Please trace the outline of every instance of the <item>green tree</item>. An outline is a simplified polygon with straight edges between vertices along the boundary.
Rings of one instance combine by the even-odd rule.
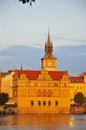
[[[9,95],[8,94],[3,92],[4,93],[0,93],[0,105],[4,105],[8,100],[9,102]]]
[[[33,4],[31,3],[36,1],[34,0],[18,0],[21,1],[23,4],[28,3],[31,5]]]
[[[82,92],[78,92],[74,97],[74,102],[76,102],[76,103],[81,105],[85,102],[85,98]]]

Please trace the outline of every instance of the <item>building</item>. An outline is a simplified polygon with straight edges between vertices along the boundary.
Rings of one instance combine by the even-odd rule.
[[[70,85],[70,79],[67,71],[58,71],[56,68],[56,64],[57,60],[53,55],[53,45],[51,42],[50,38],[50,34],[48,32],[48,36],[47,41],[45,44],[45,54],[43,58],[41,60],[42,65],[41,70],[16,70],[16,75],[14,76],[15,84],[17,83],[16,92],[18,95],[17,103],[18,105],[18,113],[56,113],[70,113],[70,102],[71,98],[70,94],[71,90]],[[16,79],[18,80],[15,80]]]
[[[15,102],[14,99],[13,92],[14,92],[13,88],[14,90],[13,85],[13,76],[15,72],[16,71],[7,71],[9,72],[1,73],[1,93],[4,93],[2,92],[7,93],[8,93],[8,94],[10,98],[9,103],[14,103]]]
[[[1,91],[1,77],[2,79],[1,71],[0,73],[0,93]]]
[[[74,96],[78,93],[80,92],[83,93],[84,97],[85,95],[85,90],[86,92],[85,88],[86,90],[85,84],[86,84],[84,80],[84,76],[80,75],[81,76],[71,76],[70,79],[71,93],[71,100],[73,104],[74,100]]]

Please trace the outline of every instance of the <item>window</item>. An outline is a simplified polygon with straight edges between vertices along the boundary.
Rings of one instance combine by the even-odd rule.
[[[43,90],[43,97],[47,96],[46,95],[46,90]]]
[[[41,101],[38,101],[38,106],[41,106]]]
[[[58,83],[54,83],[55,86],[58,86]]]
[[[46,101],[43,101],[43,105],[46,106]]]
[[[51,97],[52,93],[51,94],[51,90],[48,90],[48,97]]]
[[[31,106],[34,106],[34,101],[32,100],[31,102]]]
[[[48,83],[48,86],[50,86],[50,83]]]
[[[64,87],[66,87],[66,83],[64,83]]]
[[[38,97],[41,97],[41,90],[38,90]]]
[[[55,101],[55,106],[58,106],[58,101]]]
[[[51,101],[48,101],[48,106],[51,106]]]

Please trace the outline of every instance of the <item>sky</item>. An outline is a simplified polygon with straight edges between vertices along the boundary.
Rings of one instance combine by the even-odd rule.
[[[48,30],[49,30],[51,38],[51,40],[55,49],[60,47],[69,46],[81,46],[86,45],[86,0],[36,0],[36,2],[34,2],[31,8],[27,2],[27,4],[23,4],[17,0],[0,0],[0,52],[5,52],[4,50],[10,47],[11,46],[24,46],[33,47],[37,49],[43,49],[44,47],[44,43],[47,38]],[[8,62],[6,59],[6,55],[1,53],[0,54],[0,63],[3,63],[4,64]],[[85,51],[84,54],[85,55],[86,55]],[[84,60],[84,64],[86,64],[85,62]],[[70,52],[73,53],[73,52],[74,51]]]

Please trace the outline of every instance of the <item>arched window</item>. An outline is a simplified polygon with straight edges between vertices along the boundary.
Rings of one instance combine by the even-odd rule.
[[[51,106],[51,101],[48,101],[48,106]]]
[[[58,106],[58,101],[55,101],[55,106]]]
[[[46,97],[46,90],[43,90],[43,97]]]
[[[35,101],[31,100],[31,106],[34,106],[34,102]]]
[[[38,93],[38,97],[41,97],[41,90],[39,88]]]
[[[51,90],[48,90],[48,97],[51,97],[52,93]]]
[[[38,102],[38,106],[41,106],[41,101],[39,100]]]
[[[46,106],[46,101],[43,101],[43,106]]]

